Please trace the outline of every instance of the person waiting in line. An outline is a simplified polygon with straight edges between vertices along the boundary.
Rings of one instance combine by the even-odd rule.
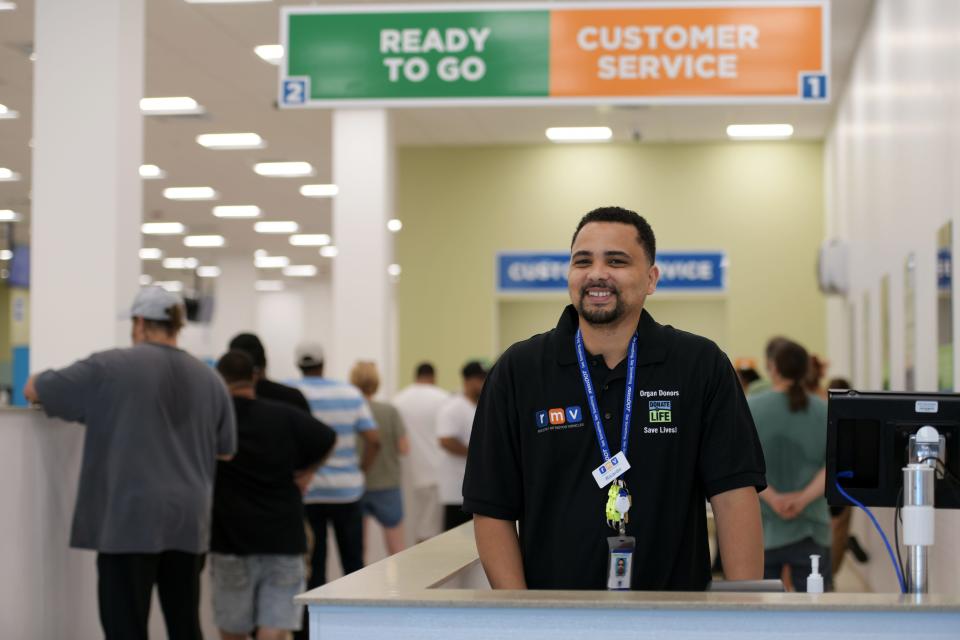
[[[292,599],[305,588],[305,569],[303,555],[306,551],[302,494],[305,484],[298,485],[297,478],[309,478],[336,443],[336,432],[309,414],[279,402],[258,398],[255,391],[257,375],[254,362],[245,351],[231,350],[220,358],[216,366],[233,398],[238,430],[238,452],[232,460],[218,462],[214,494],[211,539],[211,574],[214,618],[223,640],[244,640],[256,629],[256,640],[284,640],[290,631],[301,627],[301,607]]]
[[[768,377],[766,379],[760,378],[749,383],[745,393],[747,396],[764,392],[772,389],[772,376],[771,372],[775,355],[778,348],[790,341],[782,336],[776,336],[769,339],[765,348],[765,358],[764,367]]]
[[[355,364],[350,375],[350,382],[359,389],[366,399],[378,428],[381,447],[372,464],[365,474],[365,490],[361,503],[364,514],[374,517],[383,528],[385,543],[389,556],[405,549],[403,526],[404,507],[400,485],[400,457],[409,454],[409,445],[404,424],[398,410],[390,404],[373,400],[381,382],[374,362],[361,361]],[[358,442],[361,460],[363,458],[364,440]]]
[[[829,367],[829,362],[815,354],[811,354],[806,377],[804,384],[806,389],[809,394],[814,395],[826,401],[829,387],[822,387],[823,380]]]
[[[784,567],[789,567],[793,588],[805,592],[806,578],[810,571],[810,554],[820,554],[825,589],[832,589],[829,513],[824,495],[827,418],[826,402],[806,391],[805,384],[809,362],[808,352],[800,345],[790,340],[780,344],[774,353],[771,371],[772,390],[747,398],[762,445],[767,465],[768,487],[760,493],[765,552],[764,576],[769,579],[782,577]]]
[[[155,584],[170,638],[197,640],[202,638],[199,619],[200,575],[208,542],[216,460],[230,458],[236,447],[236,431],[233,407],[221,378],[209,367],[177,347],[178,336],[185,323],[186,311],[181,297],[154,285],[140,289],[131,308],[133,347],[98,352],[61,370],[49,370],[29,378],[23,393],[29,401],[41,403],[46,415],[85,424],[86,432],[70,545],[74,548],[97,550],[97,585],[100,619],[107,640],[146,640],[152,593]]]
[[[310,408],[303,394],[299,389],[270,380],[267,376],[267,361],[264,347],[257,335],[250,333],[240,333],[230,341],[228,349],[232,350],[237,349],[245,352],[253,359],[256,382],[255,394],[259,399],[273,400],[288,404],[309,413]]]
[[[479,398],[483,389],[488,370],[478,361],[467,362],[461,371],[463,382],[462,392],[449,399],[439,411],[436,424],[436,435],[443,452],[439,469],[439,496],[444,509],[444,530],[446,531],[469,521],[473,517],[462,510],[463,498],[462,491],[471,432]]]
[[[442,520],[438,490],[438,468],[442,454],[436,434],[436,417],[441,407],[450,397],[449,393],[436,385],[436,370],[430,362],[422,362],[415,367],[414,383],[406,387],[393,398],[393,404],[401,415],[410,441],[409,463],[405,468],[405,473],[409,478],[412,489],[405,501],[407,526],[412,528],[413,539],[420,542],[440,533]]]
[[[363,568],[362,512],[360,502],[364,489],[364,473],[370,468],[381,446],[377,429],[369,408],[360,391],[350,384],[324,377],[324,354],[321,344],[305,343],[296,349],[297,364],[304,376],[300,381],[290,383],[298,387],[307,399],[314,417],[333,428],[338,435],[334,452],[312,477],[304,498],[307,520],[313,534],[313,547],[310,556],[310,573],[307,586],[311,589],[326,584],[327,528],[332,523],[344,576]],[[358,438],[364,441],[363,460],[358,459],[357,450]],[[305,628],[297,637],[307,637]]]

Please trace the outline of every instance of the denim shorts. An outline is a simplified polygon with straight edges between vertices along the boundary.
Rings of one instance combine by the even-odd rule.
[[[299,630],[301,625],[301,606],[294,603],[293,597],[305,590],[305,568],[303,555],[248,555],[242,556],[211,553],[212,598],[215,622],[218,628],[233,634],[248,634],[255,628],[263,627],[276,629]]]
[[[403,504],[401,490],[397,488],[378,490],[367,490],[361,500],[361,506],[364,514],[373,516],[384,528],[392,528],[400,524],[403,519]]]

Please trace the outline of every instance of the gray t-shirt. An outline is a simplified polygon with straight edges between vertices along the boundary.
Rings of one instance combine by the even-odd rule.
[[[143,343],[134,347],[100,352],[60,370],[49,370],[39,375],[34,386],[47,415],[85,424],[87,429],[70,546],[110,553],[157,553],[168,549],[200,554],[208,549],[216,456],[234,453],[236,446],[236,427],[232,401],[218,373],[180,349],[155,343]]]
[[[401,417],[397,409],[390,404],[376,401],[369,401],[369,405],[376,423],[380,438],[381,448],[370,468],[365,475],[365,490],[377,490],[392,489],[400,486],[401,476],[398,446],[399,439],[407,434]],[[363,440],[358,440],[358,455],[362,460],[363,452]]]

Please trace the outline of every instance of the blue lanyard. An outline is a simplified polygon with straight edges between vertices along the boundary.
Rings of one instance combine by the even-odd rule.
[[[599,410],[593,385],[586,358],[581,331],[578,329],[575,338],[575,345],[579,367],[592,418],[604,461],[610,460],[611,456]],[[627,363],[627,374],[623,414],[623,423],[621,431],[621,450],[625,456],[627,452],[633,404],[638,342],[638,336],[635,332],[629,344]]]

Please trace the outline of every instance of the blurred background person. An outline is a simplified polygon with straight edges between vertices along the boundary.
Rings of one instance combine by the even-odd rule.
[[[478,401],[484,385],[487,373],[486,367],[478,361],[469,361],[462,369],[463,388],[462,393],[456,394],[444,404],[437,416],[436,436],[443,451],[439,468],[440,472],[438,476],[440,501],[444,508],[444,532],[469,521],[473,517],[462,510],[462,488],[465,472],[469,441]]]
[[[373,399],[379,387],[380,379],[375,363],[361,360],[352,368],[349,381],[362,392],[367,402],[377,425],[381,447],[369,468],[365,471],[365,490],[361,503],[363,513],[376,519],[383,528],[385,545],[389,556],[405,549],[403,525],[404,507],[401,489],[401,468],[400,457],[409,454],[409,444],[403,420],[395,407],[388,403],[377,401]],[[360,440],[359,445],[360,456],[363,460],[364,441]]]
[[[398,393],[393,400],[393,405],[400,414],[408,435],[410,446],[409,464],[405,465],[406,473],[412,487],[405,502],[407,527],[412,528],[413,538],[418,543],[440,533],[442,520],[438,487],[438,469],[442,452],[437,438],[436,419],[440,409],[450,397],[449,393],[436,385],[436,374],[434,366],[428,362],[421,362],[415,369],[415,378],[413,383]]]
[[[250,333],[240,333],[231,340],[228,347],[229,350],[239,350],[248,354],[253,361],[256,384],[255,392],[257,397],[261,399],[273,400],[293,406],[305,412],[310,413],[310,408],[303,394],[299,389],[270,380],[267,375],[267,361],[264,347],[257,335]]]
[[[256,640],[285,640],[289,632],[301,627],[301,608],[292,599],[305,588],[304,554],[307,550],[302,497],[306,484],[298,485],[297,478],[310,477],[337,442],[335,432],[305,412],[283,403],[257,398],[255,391],[255,364],[245,351],[234,349],[222,356],[216,368],[228,386],[237,419],[238,444],[236,457],[217,464],[211,535],[211,575],[214,618],[223,640],[244,640],[256,629]]]
[[[791,341],[781,336],[774,336],[768,340],[765,349],[765,355],[764,368],[768,378],[759,377],[755,380],[749,383],[746,391],[747,395],[756,394],[772,389],[772,376],[771,371],[775,355],[778,348]]]
[[[829,361],[814,354],[811,354],[805,381],[805,385],[807,392],[820,398],[825,401],[827,400],[827,394],[829,387],[824,387],[822,384],[829,367]]]
[[[827,407],[824,401],[808,393],[805,387],[809,358],[805,348],[787,339],[776,347],[770,369],[772,390],[748,397],[748,403],[762,444],[767,467],[768,488],[760,493],[765,552],[765,578],[780,578],[788,566],[793,588],[801,592],[806,590],[806,577],[810,572],[810,554],[820,554],[825,589],[832,589],[829,513],[824,495]]]

